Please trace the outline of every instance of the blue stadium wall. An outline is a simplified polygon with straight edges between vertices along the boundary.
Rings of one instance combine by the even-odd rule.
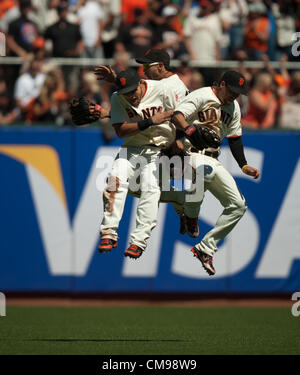
[[[101,190],[112,161],[120,145],[120,139],[106,145],[97,129],[84,129],[39,127],[29,128],[5,127],[0,130],[0,171],[1,175],[0,194],[0,292],[171,292],[262,293],[289,293],[300,289],[300,133],[277,132],[245,133],[243,138],[249,164],[261,169],[261,178],[256,181],[242,174],[233,159],[225,141],[222,151],[221,161],[235,177],[248,205],[248,211],[230,235],[221,243],[215,258],[216,276],[209,277],[189,250],[197,241],[178,233],[179,226],[178,219],[171,206],[164,204],[160,206],[158,224],[149,242],[147,250],[139,260],[133,261],[123,257],[123,252],[128,243],[129,232],[134,225],[136,200],[128,196],[119,231],[119,246],[108,254],[97,254],[97,248],[102,211]],[[204,235],[213,225],[223,208],[208,192],[201,210],[200,223],[200,236]]]

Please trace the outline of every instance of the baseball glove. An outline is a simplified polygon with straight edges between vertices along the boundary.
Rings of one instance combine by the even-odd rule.
[[[96,121],[100,119],[101,115],[102,107],[92,102],[86,98],[81,96],[78,100],[78,98],[74,98],[70,103],[70,111],[73,123],[78,126],[79,126],[91,123]]]
[[[184,131],[185,135],[189,140],[192,144],[193,146],[199,150],[202,150],[209,147],[216,148],[217,148],[222,144],[221,140],[219,136],[212,128],[198,125],[196,124],[195,124],[187,126]]]
[[[216,148],[220,147],[222,143],[221,139],[214,129],[210,127],[206,126],[200,126],[201,130],[201,134],[204,140],[208,147],[215,148]]]

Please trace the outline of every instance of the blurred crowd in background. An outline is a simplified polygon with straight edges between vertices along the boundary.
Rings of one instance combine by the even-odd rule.
[[[109,98],[114,89],[112,84],[97,81],[91,66],[81,67],[77,65],[56,65],[51,58],[99,58],[112,59],[114,68],[117,72],[128,67],[131,59],[144,54],[150,47],[165,49],[172,58],[181,62],[176,70],[190,91],[214,83],[224,69],[191,67],[189,61],[211,64],[223,60],[240,61],[239,69],[246,77],[250,85],[249,97],[240,98],[243,127],[253,129],[284,128],[300,129],[300,69],[287,70],[287,62],[300,61],[300,57],[295,52],[300,51],[300,42],[298,48],[295,33],[300,32],[300,0],[148,0],[0,0],[0,31],[6,36],[6,56],[22,57],[23,65],[0,65],[0,124],[24,123],[28,125],[39,123],[55,124],[61,126],[71,124],[68,108],[69,101],[75,96],[86,96],[105,107],[109,107]],[[104,136],[109,140],[115,135],[107,120],[101,123]],[[246,68],[244,61],[263,61],[265,68]],[[269,61],[280,61],[280,68],[275,70]],[[143,78],[143,71],[141,67],[138,71]]]

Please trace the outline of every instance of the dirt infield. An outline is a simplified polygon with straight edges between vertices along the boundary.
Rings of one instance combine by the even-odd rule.
[[[291,307],[293,302],[288,297],[284,298],[236,298],[232,299],[222,298],[210,298],[208,299],[202,298],[198,300],[194,299],[190,300],[154,300],[128,299],[104,299],[90,298],[92,299],[84,298],[51,298],[47,297],[43,298],[12,297],[7,299],[7,306],[44,306],[67,307],[93,306],[97,307],[106,306],[161,306],[198,307],[215,307],[220,306],[224,307],[228,306],[232,307],[235,306],[243,307],[241,306],[252,307]]]

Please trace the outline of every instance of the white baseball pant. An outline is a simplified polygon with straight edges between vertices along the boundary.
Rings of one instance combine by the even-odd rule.
[[[229,234],[244,214],[247,208],[245,200],[238,187],[234,179],[231,175],[217,159],[210,158],[214,166],[214,178],[209,182],[205,183],[205,190],[209,191],[217,198],[224,208],[215,225],[202,239],[200,243],[196,245],[196,248],[211,256],[216,252],[218,243]]]
[[[142,147],[132,147],[122,148],[114,162],[112,170],[109,176],[107,185],[103,193],[104,209],[104,214],[102,223],[100,229],[101,238],[109,238],[117,241],[118,237],[117,230],[122,217],[129,186],[130,185],[132,190],[134,186],[141,191],[136,216],[136,227],[131,234],[129,243],[137,245],[144,250],[148,239],[157,222],[158,206],[161,193],[159,185],[158,160],[160,155],[160,149],[156,147],[148,146]]]

